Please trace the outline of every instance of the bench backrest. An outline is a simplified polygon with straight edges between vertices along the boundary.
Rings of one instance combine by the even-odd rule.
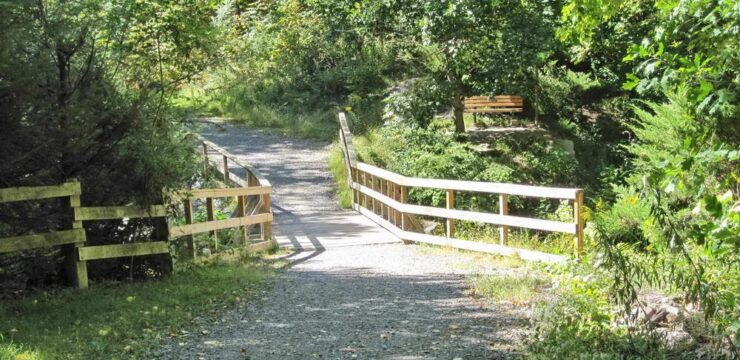
[[[485,96],[478,96],[468,97],[464,99],[464,106],[465,112],[474,113],[486,113],[509,112],[523,112],[523,100],[521,96],[505,95],[491,97]]]

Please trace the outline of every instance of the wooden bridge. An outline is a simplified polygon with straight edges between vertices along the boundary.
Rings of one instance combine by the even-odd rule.
[[[406,242],[418,242],[509,256],[516,255],[526,260],[554,262],[566,261],[567,256],[551,254],[506,246],[510,227],[565,233],[574,235],[574,256],[579,256],[583,249],[583,190],[574,188],[560,188],[497,183],[435,179],[410,178],[358,161],[352,143],[352,136],[344,113],[339,113],[339,138],[345,157],[349,186],[353,190],[352,207]],[[569,200],[573,208],[573,222],[563,222],[510,215],[508,211],[509,196],[518,196]],[[500,226],[500,244],[494,244],[455,239],[455,220],[492,224]],[[455,209],[455,197],[460,192],[475,193],[498,194],[499,210],[498,214]],[[409,191],[413,188],[442,189],[446,194],[446,208],[409,204]],[[417,216],[422,216],[445,219],[445,237],[424,233]]]
[[[43,247],[61,246],[64,252],[69,276],[72,282],[82,289],[88,286],[87,262],[113,258],[165,254],[177,251],[193,259],[196,255],[193,234],[208,233],[213,249],[219,246],[218,230],[238,228],[244,246],[259,250],[275,246],[278,242],[283,246],[302,247],[296,239],[296,232],[304,232],[310,239],[319,236],[311,232],[341,233],[340,243],[377,241],[376,237],[386,239],[385,232],[372,232],[381,236],[363,238],[362,234],[372,226],[382,227],[399,241],[410,243],[425,243],[504,255],[516,255],[526,260],[556,262],[566,261],[567,256],[510,247],[507,242],[510,227],[571,234],[574,239],[573,254],[577,257],[583,249],[583,191],[578,189],[407,177],[358,161],[352,143],[352,136],[344,114],[339,113],[339,140],[344,154],[349,186],[353,191],[352,208],[371,221],[362,222],[345,217],[331,226],[362,227],[363,231],[344,230],[340,232],[312,226],[304,221],[283,225],[276,237],[272,232],[274,206],[271,201],[272,184],[259,170],[209,140],[196,136],[202,149],[204,173],[214,175],[225,184],[225,188],[183,189],[165,195],[171,200],[169,205],[162,204],[140,207],[135,205],[96,207],[82,206],[80,199],[84,189],[78,181],[71,181],[57,186],[25,187],[0,189],[0,203],[66,198],[71,219],[67,229],[0,239],[0,254]],[[102,245],[87,244],[85,225],[90,222],[128,219],[149,218],[158,219],[162,226],[154,226],[149,242]],[[517,196],[569,200],[573,209],[573,222],[563,222],[510,215],[508,211],[509,196]],[[499,245],[455,238],[455,220],[499,225]],[[455,199],[459,193],[498,194],[498,213],[490,213],[457,209]],[[409,191],[415,188],[438,189],[446,193],[446,204],[444,208],[414,204],[409,201]],[[237,198],[236,211],[228,219],[217,219],[213,199]],[[445,236],[427,234],[422,229],[420,217],[445,219]],[[206,221],[196,222],[193,213],[193,202],[203,202],[206,209]],[[336,214],[318,213],[318,217],[340,216]],[[324,246],[315,241],[315,249]]]

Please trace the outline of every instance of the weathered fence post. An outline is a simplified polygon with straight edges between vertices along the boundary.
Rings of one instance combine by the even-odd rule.
[[[207,215],[207,221],[214,221],[215,219],[214,206],[213,198],[208,197],[207,199],[206,197]],[[213,238],[214,250],[218,249],[218,242],[217,231],[215,230],[211,230],[210,234]]]
[[[499,214],[503,216],[508,215],[509,210],[508,203],[508,194],[499,194]],[[504,246],[507,242],[508,238],[508,233],[509,227],[505,225],[499,226],[500,245]]]
[[[583,190],[579,189],[576,192],[574,203],[574,220],[576,225],[575,248],[576,256],[577,258],[581,256],[583,251],[583,217],[584,195]]]
[[[209,165],[208,150],[207,144],[204,142],[202,143],[204,158],[204,177],[207,178],[208,178],[208,169]]]
[[[225,185],[228,186],[230,178],[229,176],[228,157],[225,155],[223,155],[223,164],[224,168],[223,172],[224,180],[223,180]]]
[[[246,216],[246,196],[237,196],[237,217],[242,217]],[[246,226],[240,226],[240,230],[244,243],[244,245],[248,245],[249,239],[248,231]]]
[[[87,261],[79,261],[78,248],[85,246],[86,238],[81,242],[77,242],[63,246],[63,251],[65,255],[66,270],[70,283],[79,288],[82,289],[88,288],[89,284],[88,280]],[[72,229],[83,229],[83,233],[84,235],[84,230],[82,221],[77,221],[75,214],[75,209],[80,207],[81,205],[80,195],[71,195],[69,198],[69,203],[73,216]],[[81,184],[75,180],[76,186],[80,187],[80,193],[81,191]]]
[[[446,209],[455,209],[455,191],[450,189],[446,190]],[[446,233],[447,237],[452,238],[454,237],[454,230],[455,224],[453,219],[447,218],[446,221]]]
[[[270,240],[272,233],[272,222],[265,222],[262,226],[262,234],[263,240]],[[271,204],[270,195],[271,194],[267,193],[262,195],[263,199],[262,212],[269,214],[271,211]]]
[[[188,258],[192,260],[196,259],[196,254],[193,234],[185,236],[185,240],[186,248]],[[192,203],[190,199],[184,199],[183,202],[185,222],[187,224],[193,224],[193,216]]]

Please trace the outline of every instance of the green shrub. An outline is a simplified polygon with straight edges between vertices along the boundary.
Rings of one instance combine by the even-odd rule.
[[[604,290],[608,285],[603,275],[591,269],[585,270],[572,267],[560,270],[564,272],[556,278],[557,289],[554,297],[540,303],[536,308],[532,321],[534,332],[526,344],[527,358],[542,359],[659,359],[667,358],[667,353],[660,338],[642,331],[630,332],[626,326],[615,325],[616,312],[610,303]],[[578,275],[586,273],[590,275]]]

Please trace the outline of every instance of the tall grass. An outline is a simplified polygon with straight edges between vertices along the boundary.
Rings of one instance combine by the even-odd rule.
[[[340,207],[347,209],[352,207],[352,190],[347,183],[348,175],[344,155],[340,145],[336,142],[331,150],[329,157],[329,168],[334,178],[336,186],[336,194]]]

